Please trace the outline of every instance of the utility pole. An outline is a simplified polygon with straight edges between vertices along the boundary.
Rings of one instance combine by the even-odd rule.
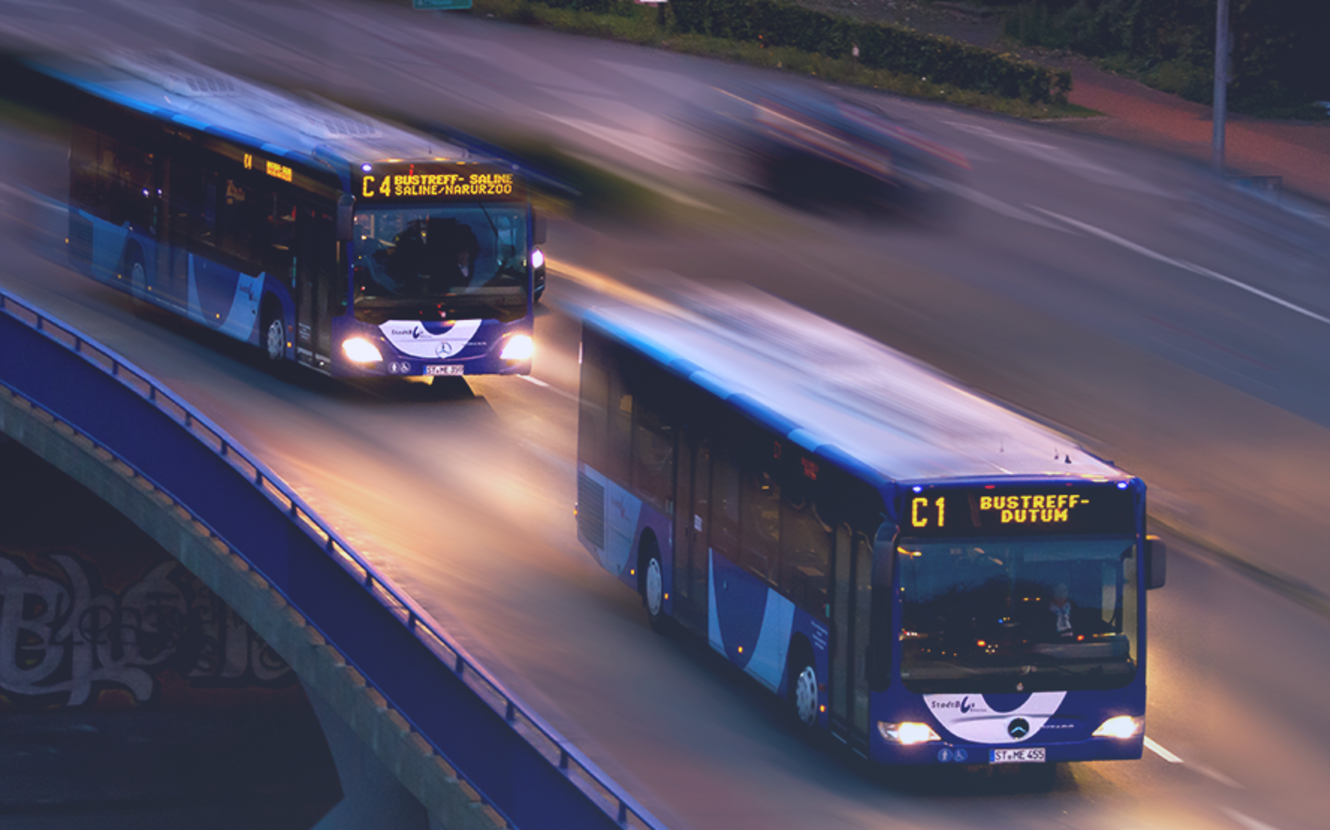
[[[1212,163],[1217,171],[1222,172],[1225,165],[1225,128],[1227,104],[1226,98],[1229,64],[1229,35],[1228,30],[1229,8],[1229,0],[1217,0],[1213,112]]]

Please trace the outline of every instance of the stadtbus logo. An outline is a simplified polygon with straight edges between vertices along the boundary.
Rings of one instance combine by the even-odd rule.
[[[946,701],[931,701],[930,705],[932,709],[937,710],[958,709],[963,714],[967,714],[975,709],[979,705],[969,700],[968,695],[959,701],[954,700]]]
[[[1030,729],[1028,721],[1023,718],[1016,718],[1009,722],[1007,729],[1010,736],[1014,738],[1023,738],[1029,733]]]

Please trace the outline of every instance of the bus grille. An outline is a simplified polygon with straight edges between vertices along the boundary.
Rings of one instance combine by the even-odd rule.
[[[578,475],[578,490],[577,513],[579,532],[595,547],[603,549],[604,545],[604,487],[593,480],[583,472]]]

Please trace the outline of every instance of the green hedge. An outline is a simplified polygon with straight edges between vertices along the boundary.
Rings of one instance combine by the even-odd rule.
[[[1044,68],[1035,63],[960,42],[947,37],[927,35],[906,29],[832,16],[778,0],[669,0],[669,9],[680,31],[761,43],[770,46],[787,46],[836,58],[848,57],[857,45],[859,61],[870,68],[925,78],[932,82],[1036,103],[1053,102],[1064,103],[1071,88],[1071,73]],[[602,0],[563,0],[572,4],[606,2]]]

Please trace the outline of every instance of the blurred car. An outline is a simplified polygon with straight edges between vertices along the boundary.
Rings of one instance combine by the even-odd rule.
[[[879,206],[886,209],[935,210],[947,190],[945,185],[970,169],[967,159],[960,153],[898,123],[870,106],[808,87],[764,85],[719,90],[712,110],[698,113],[693,125],[719,140],[729,154],[738,155],[750,183],[765,190],[781,201],[801,206],[838,204]]]

